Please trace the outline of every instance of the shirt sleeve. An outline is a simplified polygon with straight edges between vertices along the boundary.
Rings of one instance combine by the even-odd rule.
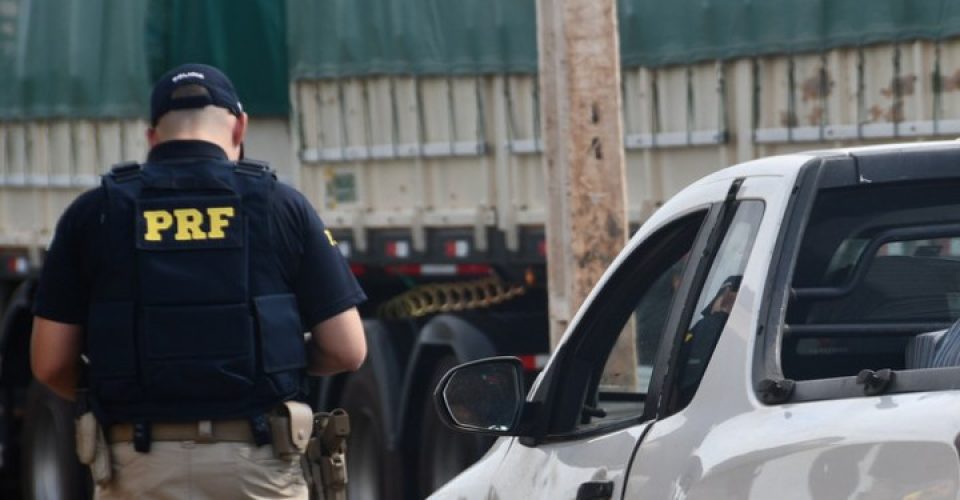
[[[317,324],[365,301],[367,297],[354,276],[331,234],[326,229],[319,216],[303,195],[292,190],[300,221],[302,251],[297,273],[293,280],[294,291],[297,296],[303,322],[307,328],[311,328]]]
[[[69,206],[58,222],[53,239],[44,260],[33,310],[35,315],[58,322],[81,325],[85,324],[88,312],[91,283],[90,278],[88,255],[88,244],[96,239],[91,232],[97,226],[93,223],[99,210],[102,197],[99,190],[92,190],[82,195]]]

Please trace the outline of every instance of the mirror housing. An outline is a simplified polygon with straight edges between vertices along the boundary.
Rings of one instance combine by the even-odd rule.
[[[525,399],[523,388],[524,375],[522,362],[517,357],[493,357],[475,361],[456,366],[443,376],[434,392],[434,401],[438,414],[446,426],[459,431],[485,435],[508,436],[518,436]]]

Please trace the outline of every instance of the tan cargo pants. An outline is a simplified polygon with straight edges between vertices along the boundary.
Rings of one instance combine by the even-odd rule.
[[[166,500],[247,499],[308,499],[308,492],[299,458],[290,461],[274,458],[272,446],[258,447],[251,443],[227,442],[201,444],[190,441],[178,442],[152,442],[150,453],[137,453],[132,443],[124,442],[111,445],[114,475],[112,482],[106,487],[97,487],[95,495],[96,500],[133,499]]]

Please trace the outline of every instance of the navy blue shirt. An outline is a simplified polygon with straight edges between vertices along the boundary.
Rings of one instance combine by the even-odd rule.
[[[316,212],[303,195],[291,187],[277,182],[272,209],[273,222],[277,230],[276,248],[281,256],[283,277],[297,297],[303,324],[311,327],[364,301],[366,297]],[[98,236],[104,207],[104,190],[97,188],[80,195],[66,210],[60,220],[45,260],[34,307],[35,315],[58,322],[83,325],[87,322],[93,279],[97,272],[98,260],[103,250]],[[150,151],[147,162],[161,164],[166,161],[189,159],[227,159],[224,151],[214,144],[202,141],[180,141],[160,143]]]

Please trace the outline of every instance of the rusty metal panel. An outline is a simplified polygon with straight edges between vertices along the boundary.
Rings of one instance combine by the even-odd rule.
[[[959,43],[956,39],[940,42],[920,41],[831,50],[827,52],[783,57],[768,57],[755,60],[756,70],[755,112],[757,117],[756,141],[761,144],[804,143],[850,144],[854,142],[954,136],[960,133],[960,116],[957,107]]]
[[[939,65],[933,67],[937,71],[939,92],[935,93],[933,108],[938,121],[960,119],[960,40],[956,39],[943,42],[939,47],[935,47],[934,51],[938,56]]]

